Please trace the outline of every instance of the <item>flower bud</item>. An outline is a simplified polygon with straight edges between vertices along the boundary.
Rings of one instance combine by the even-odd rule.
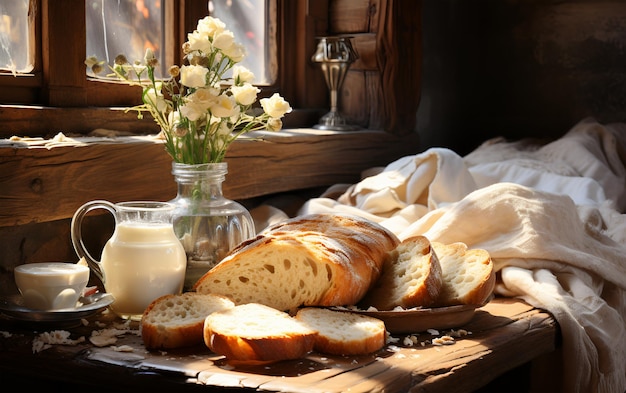
[[[282,129],[283,123],[281,119],[279,118],[270,118],[267,123],[267,129],[271,131],[279,131]]]
[[[92,72],[95,74],[100,74],[98,73],[102,72],[103,68],[100,64],[96,63],[91,68]]]
[[[158,66],[158,60],[155,56],[154,53],[151,48],[147,48],[145,53],[144,60],[146,66],[154,68]]]
[[[123,65],[128,64],[128,61],[124,54],[120,54],[116,56],[114,63],[117,65]]]
[[[179,123],[175,125],[174,133],[176,136],[176,137],[180,138],[184,137],[187,133],[188,132],[188,128],[183,125]]]
[[[177,77],[180,73],[180,67],[177,65],[172,65],[168,70],[169,75],[173,77]]]

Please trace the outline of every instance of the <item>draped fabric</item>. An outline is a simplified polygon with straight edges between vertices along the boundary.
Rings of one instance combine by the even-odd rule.
[[[297,213],[346,212],[369,218],[392,230],[401,239],[423,234],[432,241],[447,243],[462,241],[472,248],[483,248],[491,253],[498,275],[497,295],[520,297],[534,306],[548,310],[558,321],[563,337],[564,368],[563,385],[567,392],[626,392],[626,201],[626,124],[600,124],[593,119],[584,119],[559,139],[547,144],[537,145],[527,141],[509,142],[502,139],[489,140],[464,158],[445,148],[431,148],[419,154],[403,157],[383,168],[372,168],[360,182],[350,185],[337,185],[320,197],[308,200]]]

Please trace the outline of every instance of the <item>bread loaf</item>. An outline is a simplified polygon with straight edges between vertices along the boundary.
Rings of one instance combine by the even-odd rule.
[[[148,349],[168,349],[203,344],[203,328],[206,317],[213,312],[234,307],[234,303],[224,296],[212,294],[200,294],[192,292],[188,292],[178,295],[165,295],[154,300],[144,311],[141,322],[141,333],[144,344]]]
[[[415,236],[405,240],[393,250],[389,252],[383,266],[383,271],[381,276],[374,286],[366,295],[359,306],[364,309],[374,307],[381,311],[391,310],[397,307],[410,308],[422,306],[427,307],[432,305],[439,296],[442,286],[442,270],[437,256],[433,250],[430,242],[425,236]]]
[[[249,303],[225,310],[213,313],[206,318],[204,325],[204,341],[208,348],[234,362],[254,364],[301,358],[313,350],[315,339],[317,332],[286,313],[261,304]]]
[[[483,249],[468,249],[466,244],[459,242],[448,244],[433,242],[432,245],[441,265],[443,281],[442,291],[435,305],[440,306],[446,306],[462,304],[473,305],[483,305],[491,296],[495,286],[495,274],[492,261],[488,252]]]
[[[269,227],[254,238],[241,244],[233,250],[216,266],[197,281],[194,287],[196,292],[221,294],[231,297],[236,304],[259,303],[281,310],[291,310],[301,306],[335,306],[356,304],[378,278],[386,254],[398,245],[399,241],[394,234],[378,224],[359,217],[337,214],[312,214],[291,219]]]
[[[381,349],[386,344],[386,331],[384,321],[369,316],[321,308],[307,307],[298,311],[295,318],[310,328],[318,332],[315,341],[314,350],[321,353],[335,355],[365,355]]]

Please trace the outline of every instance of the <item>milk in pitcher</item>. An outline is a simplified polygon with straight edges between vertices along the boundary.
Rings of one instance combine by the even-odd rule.
[[[114,235],[106,244],[103,250],[101,259],[104,278],[106,283],[106,290],[114,296],[115,301],[110,307],[117,315],[129,317],[141,315],[147,306],[155,299],[165,294],[180,293],[182,289],[186,258],[184,250],[173,232],[172,226],[168,224],[127,222],[122,222],[117,225]],[[179,260],[182,262],[174,265],[171,260]]]

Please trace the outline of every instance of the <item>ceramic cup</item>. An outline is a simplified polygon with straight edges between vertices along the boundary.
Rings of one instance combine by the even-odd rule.
[[[15,282],[23,298],[24,305],[29,308],[41,310],[56,310],[76,307],[77,302],[88,283],[90,271],[87,266],[72,263],[56,262],[45,262],[43,263],[30,263],[17,266],[14,270]]]

